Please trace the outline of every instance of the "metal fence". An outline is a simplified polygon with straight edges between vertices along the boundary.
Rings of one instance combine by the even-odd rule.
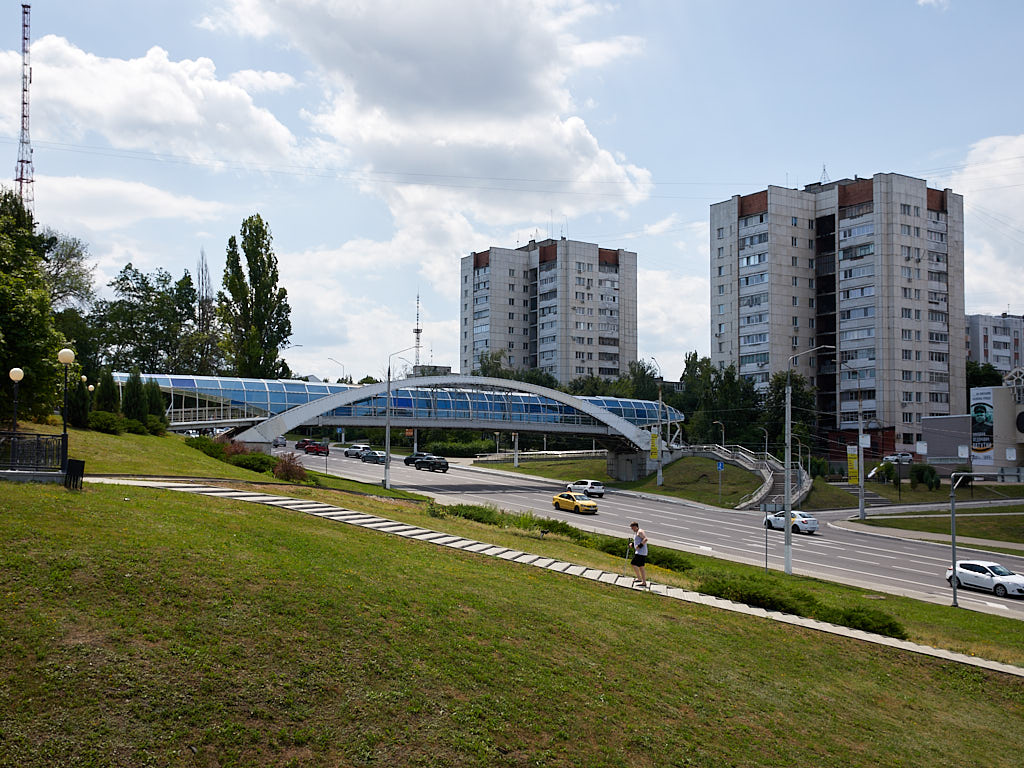
[[[60,471],[63,466],[63,459],[65,455],[65,440],[63,435],[39,435],[8,431],[0,433],[0,468],[8,470],[33,471]]]

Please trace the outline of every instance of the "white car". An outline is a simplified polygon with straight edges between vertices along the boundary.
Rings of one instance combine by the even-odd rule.
[[[989,591],[1000,597],[1010,596],[1024,596],[1024,576],[1015,573],[995,562],[987,561],[956,561],[956,577],[958,586],[971,587]],[[952,587],[953,569],[950,565],[946,570],[945,577]]]
[[[603,485],[600,481],[588,480],[578,480],[567,485],[567,491],[578,493],[582,493],[589,497],[595,496],[600,498],[604,496],[605,489]]]
[[[801,511],[794,510],[791,512],[792,518],[792,531],[811,534],[818,530],[819,524],[817,519]],[[785,530],[786,520],[786,513],[784,510],[775,513],[767,514],[764,519],[764,527],[781,530]]]
[[[362,452],[370,450],[370,446],[366,444],[354,444],[344,448],[344,455],[347,457],[359,457]]]
[[[888,455],[883,458],[883,462],[887,462],[893,464],[907,464],[912,463],[913,457],[911,453],[907,452],[898,452],[893,454]]]

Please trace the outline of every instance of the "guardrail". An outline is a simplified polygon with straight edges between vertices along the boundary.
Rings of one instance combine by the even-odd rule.
[[[26,471],[61,471],[66,453],[66,440],[64,435],[41,435],[17,432],[0,432],[0,468],[7,470]]]

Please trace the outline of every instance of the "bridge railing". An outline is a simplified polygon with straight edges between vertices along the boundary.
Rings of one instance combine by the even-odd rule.
[[[269,415],[265,408],[259,408],[249,405],[236,405],[224,403],[216,406],[167,409],[166,413],[170,426],[187,424],[236,420],[241,419],[260,419],[265,418]]]

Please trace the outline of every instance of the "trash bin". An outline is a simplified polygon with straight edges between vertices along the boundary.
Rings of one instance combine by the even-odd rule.
[[[64,482],[66,488],[74,490],[81,490],[84,476],[84,468],[85,464],[84,460],[69,459],[67,461],[67,465]]]

